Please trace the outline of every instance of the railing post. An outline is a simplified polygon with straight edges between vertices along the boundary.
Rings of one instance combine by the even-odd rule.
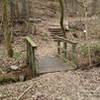
[[[33,47],[31,50],[32,51],[31,54],[31,58],[32,66],[33,76],[34,78],[37,74],[36,67],[36,62],[35,53],[35,49],[37,49]]]
[[[37,45],[33,42],[31,38],[27,37],[25,38],[27,49],[27,60],[26,61],[28,66],[31,68],[33,76],[34,78],[37,74],[36,67],[36,61],[35,54],[35,50],[37,47]]]
[[[78,68],[78,60],[77,47],[76,49],[78,42],[76,41],[69,40],[67,39],[56,35],[56,37],[58,45],[58,55],[65,56],[63,58],[70,61],[71,62],[73,62],[75,66],[76,65]],[[67,51],[68,47],[68,43],[71,44],[72,48],[72,53],[73,53],[72,57],[72,61],[69,60],[68,57],[68,51],[67,53],[68,49]],[[62,40],[63,44],[63,48],[61,47],[60,43]],[[65,55],[61,55],[62,51],[61,53],[61,49],[63,49],[64,54]]]
[[[78,68],[78,63],[77,50],[76,49],[77,45],[73,44],[72,46],[73,56],[73,61]]]
[[[58,55],[60,55],[61,54],[60,49],[60,41],[59,40],[57,41],[58,45]]]
[[[26,40],[27,52],[27,56],[26,63],[29,64],[29,58],[28,60],[29,56],[29,46],[30,48],[28,41]]]
[[[28,47],[29,51],[29,59],[28,57],[29,61],[29,65],[30,69],[32,65],[31,58],[31,47],[29,43],[29,49]]]
[[[64,42],[64,58],[67,59],[67,42]]]

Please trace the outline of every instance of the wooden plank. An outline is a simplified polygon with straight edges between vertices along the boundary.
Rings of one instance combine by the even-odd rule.
[[[57,35],[61,37],[63,37],[63,35],[61,34],[51,34],[52,37],[58,39],[54,36]]]
[[[52,31],[61,31],[61,28],[50,28],[47,30]]]
[[[54,31],[49,34],[56,34],[57,35],[58,34],[62,34],[63,35],[61,31],[57,32],[56,30],[54,33]]]
[[[77,45],[79,43],[76,41],[72,41],[62,37],[55,35],[56,38],[61,41],[67,42],[71,44]]]
[[[77,65],[73,62],[67,59],[61,55],[58,55],[58,57],[60,57],[62,59],[68,64],[75,68],[77,68]]]
[[[40,74],[49,73],[61,71],[67,71],[75,68],[69,65],[65,62],[63,61],[65,60],[58,58],[60,57],[54,56],[54,58],[51,54],[51,56],[46,55],[46,56],[41,57],[43,58],[38,58],[39,64],[38,63],[39,67],[38,72]]]
[[[36,48],[37,46],[30,37],[26,36],[28,37],[25,37],[26,41],[28,41],[32,47]]]

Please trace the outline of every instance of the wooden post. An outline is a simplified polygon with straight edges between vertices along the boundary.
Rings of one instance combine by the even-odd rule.
[[[59,40],[57,41],[58,45],[58,55],[60,55],[61,54],[60,49],[60,41]]]
[[[63,48],[62,48],[64,52],[64,56],[63,54],[64,57],[61,58],[63,58],[67,60],[68,60],[68,58],[67,54],[68,52],[67,51],[68,47],[67,49],[68,46],[67,45],[68,43],[71,44],[72,48],[73,56],[72,54],[73,58],[72,56],[72,61],[78,68],[78,61],[77,48],[76,49],[78,42],[76,41],[72,41],[67,39],[63,37],[57,36],[56,34],[56,38],[58,43],[58,48],[59,46],[58,50],[58,54],[61,56],[62,56],[61,53],[60,48],[60,44],[61,40],[64,44],[63,43]]]
[[[33,76],[34,78],[37,74],[36,67],[36,61],[35,54],[35,50],[37,46],[32,40],[31,38],[27,37],[24,39],[26,40],[27,50],[27,66],[28,64],[30,68],[31,68]]]
[[[74,64],[78,67],[78,61],[77,54],[76,45],[72,45],[73,55],[73,60]]]
[[[35,52],[35,48],[32,48],[32,52],[31,57],[32,64],[33,76],[34,78],[37,74],[36,67],[36,63]]]
[[[26,63],[29,64],[29,58],[28,60],[29,56],[29,45],[28,41],[26,41],[27,51],[27,56]]]
[[[64,42],[64,58],[67,59],[67,42]],[[66,51],[65,52],[65,50],[66,50]]]
[[[31,55],[32,49],[31,51],[32,48],[29,44],[29,49],[28,47],[29,51],[29,59],[28,57],[29,61],[29,66],[32,70],[32,64],[31,59]]]

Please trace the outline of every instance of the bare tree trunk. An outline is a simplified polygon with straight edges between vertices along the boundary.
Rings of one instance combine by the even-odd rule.
[[[20,16],[19,11],[18,0],[15,0],[15,18],[18,22]]]
[[[15,5],[14,0],[10,0],[10,13],[12,24],[14,22],[15,18]]]
[[[28,15],[27,12],[27,1],[25,0],[21,0],[22,2],[22,18],[25,20],[27,20]]]
[[[64,26],[64,7],[63,0],[59,0],[60,7],[61,9],[61,13],[60,24],[62,31],[63,34],[66,39],[66,34]]]
[[[29,17],[32,17],[32,0],[27,0],[27,12]]]
[[[8,13],[8,9],[7,11],[8,7],[8,0],[3,0],[3,29],[4,33],[5,43],[7,51],[8,56],[11,57],[13,56],[13,51],[11,41],[11,32],[9,28],[9,24]]]

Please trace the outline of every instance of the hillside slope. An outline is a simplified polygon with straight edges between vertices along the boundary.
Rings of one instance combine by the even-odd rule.
[[[58,17],[59,15],[60,10],[59,3],[57,0],[41,0],[43,1],[39,0],[33,0],[32,3],[33,7],[32,11],[34,16],[41,17],[41,16],[44,17],[42,16],[46,17],[44,16],[51,17]],[[76,0],[76,1],[74,0],[66,0],[65,5],[64,3],[65,9],[65,15],[68,14],[66,15],[73,16],[84,16],[84,11],[83,4],[81,2],[83,0]],[[92,16],[93,15],[98,14],[100,9],[100,0],[87,0],[88,4],[88,15]],[[76,2],[78,1],[80,2]]]
[[[59,8],[60,10],[59,3],[57,0],[30,0],[31,3],[30,3],[32,7],[31,12],[32,12],[32,16],[35,17],[41,18],[39,17],[47,18],[58,17],[59,15],[59,11],[60,13]],[[84,14],[84,8],[82,7],[82,3],[79,1],[83,1],[82,0],[64,0],[66,1],[65,4],[65,14],[72,16],[83,16]],[[100,9],[100,0],[87,0],[89,4],[88,7],[88,13],[89,15],[93,15],[99,13]],[[1,15],[1,8],[2,4],[0,1],[0,17]],[[19,2],[20,7],[22,5],[21,2],[23,1],[19,0],[18,0]],[[78,1],[80,2],[78,3],[77,1]]]
[[[18,100],[17,98],[28,88],[31,86],[31,88],[22,96],[20,100],[100,100],[100,70],[97,68],[95,68],[90,70],[84,71],[79,70],[75,71],[63,72],[54,73],[43,75],[35,79],[28,81],[14,84],[2,86],[0,86],[0,100]]]

